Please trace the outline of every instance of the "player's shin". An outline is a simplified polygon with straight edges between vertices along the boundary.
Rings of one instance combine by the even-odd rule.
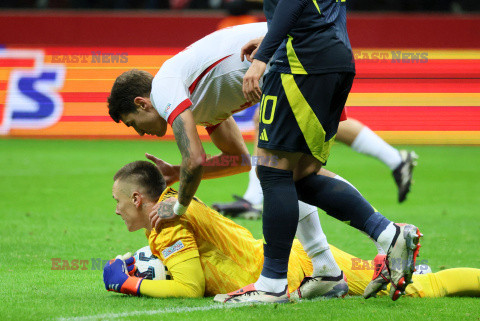
[[[381,255],[385,255],[386,253],[386,252],[383,248],[377,241],[372,239],[377,249],[378,254]],[[342,177],[338,175],[335,175],[334,178],[338,180],[340,180],[348,184],[353,188],[358,191],[349,181]],[[364,233],[368,235],[368,234],[364,232]]]
[[[258,166],[258,175],[261,182],[264,198],[263,225],[264,243],[264,254],[265,258],[262,272],[259,281],[255,284],[255,288],[259,290],[271,292],[278,292],[283,291],[287,283],[288,260],[298,221],[298,201],[292,172],[264,166]]]
[[[375,240],[377,240],[378,236],[387,226],[390,222],[374,209],[364,197],[350,184],[338,179],[320,175],[310,175],[296,182],[297,193],[300,200],[309,204],[319,207],[329,215],[358,229],[365,232]]]

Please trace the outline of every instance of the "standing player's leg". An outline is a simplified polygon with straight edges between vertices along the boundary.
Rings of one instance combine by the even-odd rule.
[[[253,293],[257,297],[253,300],[268,300],[268,293],[278,293],[284,285],[286,289],[289,255],[298,220],[298,202],[293,170],[297,179],[317,172],[328,157],[330,147],[337,129],[342,108],[338,110],[330,110],[330,98],[321,97],[326,101],[316,105],[324,110],[319,111],[321,118],[311,109],[300,88],[317,97],[320,87],[331,95],[337,90],[340,76],[333,74],[324,78],[313,76],[298,77],[288,74],[270,73],[266,76],[261,104],[258,152],[258,158],[266,161],[260,166],[256,166],[264,197],[263,219],[264,245],[264,266],[259,279],[255,284],[231,294],[225,301],[236,302],[252,301]],[[297,167],[299,160],[304,158],[311,153],[318,158],[310,157],[309,162]],[[344,293],[336,293],[339,297],[346,293],[346,288]],[[319,88],[307,88],[310,86],[319,86]],[[339,282],[344,282],[341,274]],[[324,127],[321,120],[325,122]]]
[[[341,142],[351,147],[355,151],[377,158],[390,168],[398,189],[398,200],[400,203],[404,201],[409,191],[412,180],[413,169],[416,164],[416,160],[418,157],[414,151],[398,150],[387,143],[380,137],[367,127],[355,119],[350,118],[345,121],[340,122],[337,134],[336,140]]]
[[[302,155],[298,153],[278,152],[259,148],[258,153],[259,160],[264,158],[265,162],[257,166],[257,171],[261,184],[264,196],[263,217],[264,255],[264,265],[260,276],[255,284],[255,288],[262,291],[278,293],[286,289],[287,283],[288,262],[291,246],[296,233],[299,216],[299,208],[297,194],[294,181],[293,170]]]
[[[338,277],[342,272],[334,259],[325,234],[321,226],[317,208],[300,201],[299,202],[299,220],[296,235],[312,262],[313,268],[312,276],[317,277]],[[249,184],[243,198],[255,207],[263,206],[263,192],[261,188],[260,182],[256,174],[256,166],[252,164],[252,168],[249,174]],[[258,132],[259,124],[259,108],[257,108],[254,114],[253,120],[255,128],[254,143],[254,155],[257,155]],[[318,173],[324,175],[336,178],[344,181],[350,183],[338,175],[335,174],[322,168]],[[384,250],[375,242],[379,252]]]
[[[310,248],[306,243],[317,245],[311,247],[311,251],[305,250],[312,261],[314,270],[313,276],[327,277],[340,275],[336,271],[341,271],[337,264],[335,268],[335,262],[330,260],[331,252],[329,249],[323,250],[326,237],[322,230],[316,207],[307,204],[303,202],[299,201],[299,224],[297,232],[297,237],[305,249]],[[262,207],[263,207],[263,194],[259,180],[256,174],[256,165],[252,164],[252,168],[249,173],[249,182],[247,190],[242,199],[237,196],[238,200],[236,202],[224,204],[213,204],[214,208],[220,212],[224,208],[233,208],[237,211],[246,213],[250,213]],[[351,183],[342,177],[323,168],[317,174],[331,177],[343,181],[356,189]],[[378,255],[377,261],[383,261],[387,253],[380,244],[372,239],[377,249]],[[254,154],[256,154],[258,139],[258,109],[254,117],[255,127],[254,150]],[[312,222],[309,220],[317,220],[319,222]],[[308,216],[308,220],[302,220]]]
[[[411,225],[399,226],[390,221],[372,207],[354,187],[344,181],[321,175],[317,176],[315,172],[309,175],[299,175],[296,184],[297,193],[299,200],[318,207],[340,220],[344,221],[364,232],[378,242],[386,253],[393,286],[392,297],[395,301],[410,282],[414,267],[415,258],[418,252],[418,243],[420,234],[415,226]],[[307,167],[313,156],[320,162],[326,162],[334,135],[338,126],[338,119],[346,101],[353,81],[353,76],[346,74],[329,74],[319,76],[314,82],[304,83],[302,77],[282,76],[282,82],[291,107],[306,143],[311,152],[312,156],[305,155],[299,162],[297,172]],[[309,88],[310,84],[320,85],[316,92],[321,91],[321,95],[317,96],[311,105],[298,88],[303,86],[305,93],[315,92],[315,88]],[[324,114],[320,111],[315,112],[311,106],[330,106],[330,110],[337,111]],[[318,146],[321,141],[325,142],[323,146]],[[289,131],[287,137],[293,134]]]
[[[260,279],[255,284],[231,294],[226,300],[233,302],[258,301],[271,302],[273,297],[281,297],[280,288],[286,281],[289,254],[294,233],[288,224],[295,224],[298,216],[297,193],[300,200],[320,208],[343,221],[349,221],[351,225],[365,232],[382,245],[392,263],[395,258],[397,265],[389,264],[392,282],[397,287],[392,296],[395,300],[410,281],[414,269],[413,252],[418,242],[418,229],[410,224],[407,228],[395,225],[376,211],[355,189],[345,182],[316,174],[319,169],[320,162],[325,163],[338,126],[338,121],[354,77],[349,74],[337,74],[297,76],[285,74],[269,73],[270,81],[266,81],[261,105],[259,155],[269,160],[276,160],[275,165],[268,161],[266,166],[258,166],[258,173],[264,195],[264,235],[266,243],[264,247],[265,261]],[[316,93],[314,106],[329,106],[324,110],[313,110],[300,88],[306,93]],[[296,190],[291,186],[293,179],[292,166],[295,166]],[[309,288],[316,280],[308,280],[299,287]],[[275,150],[278,146],[283,150],[298,151],[297,153]],[[269,126],[275,117],[275,126]],[[278,108],[275,114],[277,104],[285,108]],[[397,264],[408,261],[408,265]],[[313,85],[319,88],[309,88]]]
[[[292,216],[298,220],[298,209],[294,212],[287,207],[281,206],[281,202],[275,197],[291,198],[288,202],[297,201],[297,195],[295,186],[290,185],[293,181],[318,172],[328,157],[329,151],[338,126],[338,120],[343,109],[331,109],[329,98],[322,97],[325,101],[319,102],[315,101],[322,110],[315,113],[305,97],[304,92],[308,93],[314,97],[318,96],[318,88],[312,88],[319,85],[332,95],[338,88],[340,77],[335,74],[324,77],[308,76],[299,76],[287,74],[271,73],[266,77],[259,115],[259,133],[258,156],[270,161],[264,166],[258,166],[257,171],[261,184],[264,196],[263,230],[265,239],[264,252],[265,259],[263,269],[259,279],[255,284],[255,288],[271,291],[272,285],[276,283],[272,278],[286,278],[286,270],[280,270],[288,267],[288,258],[294,236],[293,229],[287,224],[295,224]],[[343,279],[343,273],[334,277],[332,289],[316,287],[318,291],[305,291],[314,296],[342,296],[347,293],[348,287]],[[289,194],[281,195],[281,190],[277,183],[285,171],[295,170],[287,180],[281,182],[289,187]],[[309,283],[320,284],[321,278],[311,278]],[[301,228],[300,231],[305,233],[310,230]],[[283,276],[278,274],[276,276],[274,272],[284,272]],[[319,217],[315,217],[311,222],[316,223]],[[312,234],[304,239],[303,244],[307,242],[306,238],[315,236]],[[334,268],[338,268],[335,263]],[[342,289],[335,286],[339,285]]]

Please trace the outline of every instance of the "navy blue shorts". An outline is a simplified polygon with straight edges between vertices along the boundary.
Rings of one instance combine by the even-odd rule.
[[[302,75],[285,74],[274,72],[270,72],[265,76],[262,97],[259,112],[259,134],[258,147],[267,149],[291,152],[300,152],[312,155],[325,164],[328,158],[332,144],[338,128],[339,121],[352,85],[355,74],[351,73],[337,73]]]

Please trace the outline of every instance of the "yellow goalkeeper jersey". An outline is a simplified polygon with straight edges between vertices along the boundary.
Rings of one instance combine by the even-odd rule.
[[[205,296],[211,296],[216,294],[234,291],[248,284],[255,282],[261,273],[263,262],[263,244],[261,240],[255,240],[250,232],[207,206],[195,197],[190,204],[185,214],[176,222],[164,223],[160,232],[153,230],[147,234],[152,252],[161,259],[168,269],[176,264],[194,257],[199,257],[205,275]],[[288,277],[290,291],[297,288],[305,275],[305,270],[312,272],[312,264],[298,242],[295,240],[290,259]],[[159,201],[172,197],[177,197],[177,192],[171,188],[167,188],[161,196]]]

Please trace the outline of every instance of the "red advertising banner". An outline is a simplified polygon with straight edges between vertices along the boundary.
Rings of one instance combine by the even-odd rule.
[[[54,29],[48,22],[49,14],[12,14],[0,13],[0,25],[4,31],[0,36],[0,65],[0,136],[7,137],[108,138],[138,138],[137,134],[130,128],[114,123],[108,115],[106,100],[115,78],[124,71],[134,68],[143,69],[154,75],[165,61],[192,41],[214,30],[221,17],[176,17],[166,16],[161,19],[156,15],[139,15],[67,14],[59,20],[65,29],[56,24]],[[424,18],[400,16],[390,21],[386,15],[354,16],[348,22],[356,61],[357,75],[347,103],[347,115],[364,123],[391,143],[436,144],[480,144],[480,38],[470,28],[480,21],[480,16],[457,18],[437,16]],[[145,40],[145,30],[138,28],[122,38],[105,31],[115,23],[121,29],[126,27],[120,21],[143,21],[152,29],[147,38],[155,39],[150,47]],[[397,46],[386,38],[379,37],[379,29],[398,28],[413,24],[419,27],[416,34],[403,34],[404,39],[395,34]],[[439,34],[467,28],[455,41],[447,43],[442,50],[440,37],[429,37],[432,21],[445,21],[444,25],[435,24]],[[236,120],[247,137],[252,135],[254,107],[235,115]],[[104,30],[96,26],[97,32],[92,29],[94,21],[110,21]],[[20,38],[11,34],[19,28],[32,28]],[[359,36],[357,28],[365,28],[366,22],[373,31]],[[134,46],[135,38],[142,38],[141,46]],[[185,28],[184,21],[190,21],[193,28]],[[39,30],[47,30],[49,35],[40,34]],[[206,130],[199,128],[201,135],[206,136]],[[166,137],[172,137],[170,129]],[[163,28],[153,28],[160,24]],[[372,49],[377,44],[380,49]]]
[[[164,61],[180,50],[179,49],[129,48],[74,48],[56,47],[31,49],[6,47],[0,51],[0,135],[27,137],[114,138],[136,138],[137,134],[130,128],[115,123],[109,118],[106,101],[115,78],[123,72],[132,68],[142,69],[155,74]],[[357,76],[347,103],[347,115],[363,122],[393,143],[463,144],[480,144],[480,50],[404,50],[392,49],[370,50],[355,50]],[[251,135],[251,120],[254,110],[250,109],[237,116],[237,120],[246,135]],[[203,128],[199,128],[201,135],[206,134]],[[169,130],[166,137],[172,137]]]

